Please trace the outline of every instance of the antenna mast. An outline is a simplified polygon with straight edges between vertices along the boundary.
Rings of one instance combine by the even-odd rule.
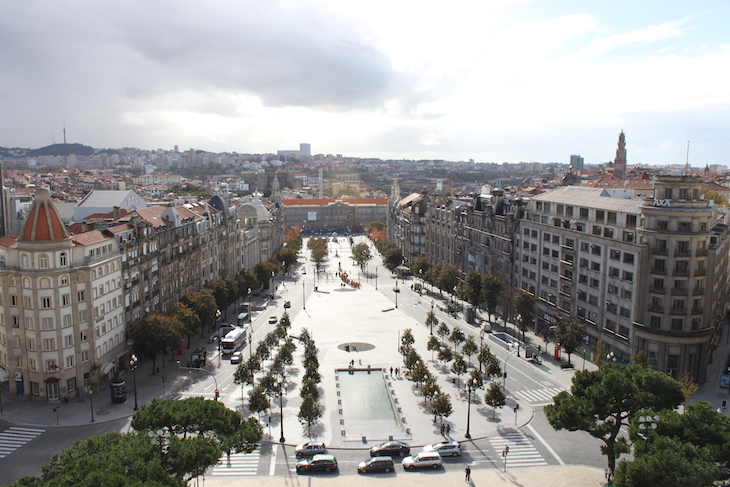
[[[688,173],[689,171],[689,165],[688,161],[689,155],[689,146],[690,142],[688,139],[687,144],[686,162],[685,173]]]

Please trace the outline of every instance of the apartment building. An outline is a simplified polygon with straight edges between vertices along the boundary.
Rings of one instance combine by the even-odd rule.
[[[527,203],[519,231],[515,237],[515,279],[518,287],[532,293],[537,299],[536,333],[547,335],[558,320],[568,320],[578,316],[586,325],[586,339],[584,346],[595,355],[600,340],[609,347],[602,353],[613,351],[617,360],[629,362],[633,354],[633,322],[638,319],[641,280],[640,269],[646,257],[646,247],[639,236],[642,200],[612,197],[608,189],[567,186],[531,198]]]
[[[71,238],[65,228],[47,190],[39,188],[20,237],[9,236],[0,239],[0,372],[8,378],[10,393],[53,400],[77,394],[88,380],[92,364],[99,364],[105,373],[113,369],[126,350],[123,292],[121,282],[122,260],[113,238],[95,230]]]
[[[718,336],[728,301],[727,257],[730,250],[725,216],[712,203],[701,198],[701,178],[694,176],[655,176],[654,196],[641,199],[617,198],[608,190],[579,187],[565,187],[534,197],[528,202],[524,219],[515,241],[519,286],[537,297],[537,333],[547,333],[558,319],[580,318],[586,325],[585,348],[593,355],[599,353],[598,342],[602,341],[608,348],[603,351],[610,359],[627,363],[638,351],[646,352],[650,365],[676,378],[685,373],[703,382],[714,338]]]

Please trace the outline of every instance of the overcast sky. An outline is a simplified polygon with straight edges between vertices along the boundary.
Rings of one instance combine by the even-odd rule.
[[[311,143],[313,153],[340,153],[351,156],[416,159],[475,160],[479,162],[568,162],[571,154],[581,154],[589,164],[614,160],[619,131],[626,133],[629,164],[685,163],[689,142],[691,165],[730,164],[730,3],[726,0],[591,0],[227,0],[25,0],[0,3],[0,146],[35,148],[63,141],[63,123],[67,129],[67,140],[97,147],[194,148],[217,152],[267,153]]]

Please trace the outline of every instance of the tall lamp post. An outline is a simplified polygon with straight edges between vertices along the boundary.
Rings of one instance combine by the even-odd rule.
[[[378,269],[376,266],[375,273],[375,288],[377,291],[377,281],[378,273]]]
[[[467,421],[467,425],[465,435],[464,435],[466,439],[471,439],[470,430],[470,413],[471,397],[473,386],[473,379],[469,378],[467,381],[468,389],[468,400]]]
[[[397,278],[396,280],[396,284],[393,290],[395,294],[395,307],[398,308],[398,295],[400,291],[400,290],[397,285]]]
[[[514,351],[505,359],[504,363],[503,378],[503,388],[506,389],[506,383],[507,371],[506,366],[508,361],[515,353],[519,353],[519,347]],[[513,347],[513,343],[510,343],[510,346]]]
[[[222,339],[220,335],[221,326],[220,319],[221,313],[219,309],[217,309],[215,314],[216,318],[217,329],[218,353],[218,365],[220,368],[221,364],[221,343]]]
[[[135,411],[139,410],[138,405],[137,389],[136,378],[136,371],[138,364],[138,360],[136,355],[132,354],[129,362],[131,370],[132,368],[133,374],[134,398],[135,399],[134,410]]]
[[[303,279],[302,283],[303,293],[303,310],[306,310],[306,306],[305,299],[306,299],[305,294],[305,284]]]
[[[86,386],[86,390],[89,395],[90,403],[91,417],[91,421],[89,422],[95,422],[94,416],[93,399],[93,391],[91,387],[92,386]]]
[[[285,382],[283,379],[279,384],[280,388],[280,439],[280,443],[283,443],[287,440],[285,440],[283,424],[283,398]]]

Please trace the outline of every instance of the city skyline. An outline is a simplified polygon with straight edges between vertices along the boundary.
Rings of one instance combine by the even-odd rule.
[[[63,141],[64,124],[68,140],[98,147],[193,148],[216,152],[267,153],[296,148],[301,141],[312,143],[313,153],[339,153],[356,157],[463,160],[482,162],[569,162],[571,154],[580,154],[588,165],[613,161],[619,131],[626,132],[628,164],[685,164],[689,147],[689,165],[726,164],[729,97],[724,86],[724,66],[730,65],[730,47],[721,28],[730,7],[721,1],[681,2],[600,2],[589,5],[572,1],[506,0],[495,2],[456,1],[445,8],[440,3],[404,1],[335,2],[328,0],[229,3],[220,1],[99,4],[83,0],[75,3],[7,4],[0,7],[1,52],[7,68],[0,81],[5,116],[0,121],[0,146],[37,148]]]

